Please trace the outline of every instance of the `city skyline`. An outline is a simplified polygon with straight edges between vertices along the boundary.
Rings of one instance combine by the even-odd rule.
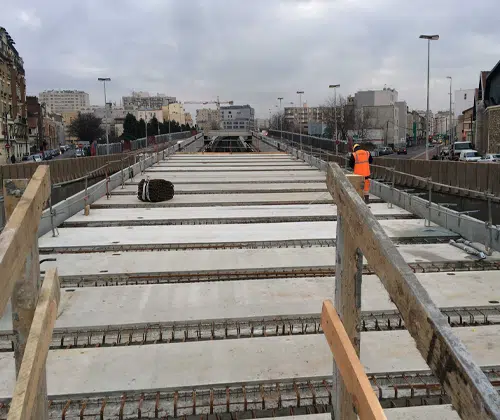
[[[370,3],[352,0],[326,1],[255,1],[235,4],[224,0],[213,1],[209,4],[197,0],[156,2],[152,0],[137,4],[125,0],[119,10],[109,4],[99,5],[99,14],[92,13],[98,3],[69,1],[61,4],[54,0],[44,2],[43,6],[34,0],[25,0],[3,6],[4,24],[16,42],[16,46],[25,62],[28,94],[33,95],[48,89],[80,89],[89,93],[93,104],[104,102],[96,77],[107,76],[113,78],[108,87],[110,101],[117,102],[133,90],[160,92],[186,100],[208,100],[217,97],[253,105],[259,117],[265,117],[270,106],[276,103],[276,97],[284,97],[284,102],[297,101],[295,90],[304,89],[303,102],[319,105],[329,96],[328,86],[333,77],[340,85],[338,95],[354,94],[358,90],[396,88],[412,109],[425,109],[426,44],[418,39],[419,34],[431,31],[440,33],[440,40],[433,43],[431,54],[430,107],[435,110],[446,109],[449,103],[447,75],[453,76],[454,89],[475,88],[480,70],[491,68],[498,60],[497,29],[481,23],[500,12],[500,6],[493,0],[484,0],[480,9],[464,10],[450,0],[430,1],[402,5],[395,0],[381,0]],[[131,21],[150,22],[138,31],[123,31]],[[113,20],[105,19],[113,14]]]

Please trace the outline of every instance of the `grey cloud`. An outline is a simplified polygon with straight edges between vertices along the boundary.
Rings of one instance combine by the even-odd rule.
[[[348,94],[362,88],[381,88],[385,85],[395,87],[412,109],[425,107],[426,44],[417,38],[420,33],[439,33],[442,39],[432,43],[431,68],[431,107],[436,110],[446,108],[448,103],[446,75],[453,76],[454,87],[475,88],[480,70],[491,68],[500,57],[497,43],[500,33],[499,25],[489,24],[500,11],[498,0],[480,0],[481,7],[466,7],[453,0],[422,0],[415,2],[396,0],[320,0],[316,1],[284,0],[177,0],[109,0],[104,2],[96,0],[45,0],[21,0],[3,5],[6,26],[24,59],[29,93],[35,94],[44,89],[59,88],[83,89],[91,93],[91,103],[102,103],[102,88],[95,79],[100,75],[112,77],[108,93],[115,102],[133,89],[168,93],[182,100],[207,100],[217,97],[253,104],[260,116],[267,116],[269,108],[275,109],[277,96],[285,96],[285,102],[297,101],[296,89],[305,90],[304,100],[312,105],[323,102],[329,94],[328,83],[341,83],[340,93]]]

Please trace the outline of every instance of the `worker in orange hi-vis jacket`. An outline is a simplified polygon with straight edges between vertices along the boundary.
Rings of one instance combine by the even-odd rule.
[[[374,161],[371,155],[368,151],[361,149],[359,144],[355,144],[353,147],[353,151],[351,155],[349,164],[355,174],[363,176],[365,180],[363,188],[365,203],[369,205],[370,173],[370,164]]]

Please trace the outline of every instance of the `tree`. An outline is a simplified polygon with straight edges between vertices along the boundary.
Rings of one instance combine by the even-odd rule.
[[[140,138],[144,138],[146,135],[146,127],[144,119],[141,118],[138,122],[137,127],[137,137]]]
[[[157,135],[159,131],[158,132],[159,123],[158,118],[157,120],[156,116],[153,116],[149,122],[148,125],[148,135]]]
[[[80,141],[92,143],[94,140],[98,140],[105,132],[101,127],[102,119],[96,117],[92,114],[84,113],[86,114],[79,113],[77,117],[71,123],[68,130],[70,135],[78,138]]]
[[[132,140],[137,138],[138,122],[136,118],[133,114],[129,113],[128,113],[125,118],[123,126],[124,132],[123,131],[123,136],[124,138]]]

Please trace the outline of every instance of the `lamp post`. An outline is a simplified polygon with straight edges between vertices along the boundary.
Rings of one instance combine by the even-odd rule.
[[[299,91],[295,92],[299,95],[299,113],[300,119],[299,123],[300,137],[300,147],[301,153],[303,148],[302,145],[302,94],[304,94],[304,91]]]
[[[451,76],[447,76],[447,80],[448,78],[450,81],[450,89],[449,93],[450,99],[449,111],[450,117],[450,126],[449,143],[451,144],[454,137],[453,134],[453,125],[452,106],[452,78]]]
[[[336,155],[338,155],[338,142],[337,123],[337,111],[336,94],[336,90],[339,86],[340,88],[340,84],[332,84],[328,87],[334,89],[334,110],[335,130],[335,145]]]
[[[279,105],[280,123],[280,130],[281,136],[280,134],[280,139],[283,140],[283,116],[281,113],[281,108],[283,97],[279,97],[277,98],[279,101]]]
[[[105,115],[106,117],[106,137],[107,153],[109,156],[109,123],[107,109],[106,87],[106,82],[112,81],[111,80],[111,78],[107,77],[101,77],[97,79],[98,81],[103,82],[104,92]]]
[[[429,146],[428,144],[431,133],[430,134],[429,113],[429,94],[430,72],[430,40],[439,40],[439,35],[420,35],[419,38],[422,39],[426,39],[428,42],[428,49],[427,72],[427,99],[426,118],[426,122],[427,136],[425,144],[426,145],[425,152],[426,160],[428,160],[429,156],[428,152]]]

